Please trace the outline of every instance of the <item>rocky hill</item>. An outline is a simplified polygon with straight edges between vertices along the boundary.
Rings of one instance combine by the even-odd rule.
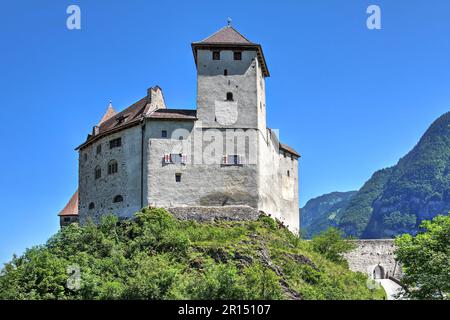
[[[425,133],[416,146],[394,166],[377,171],[373,175],[356,194],[352,194],[343,201],[333,204],[334,198],[340,193],[334,193],[314,199],[302,211],[302,226],[308,235],[320,230],[327,226],[336,226],[344,231],[346,235],[364,239],[379,238],[391,238],[403,233],[416,234],[422,221],[429,220],[440,214],[447,214],[450,210],[450,111],[435,121]],[[337,208],[340,213],[333,214]]]
[[[345,264],[336,262],[314,247],[310,242],[301,240],[269,217],[262,216],[255,221],[208,221],[202,222],[177,220],[163,209],[146,209],[136,214],[136,219],[119,221],[113,216],[105,217],[99,225],[91,223],[84,226],[72,224],[56,234],[44,245],[28,249],[24,255],[12,259],[0,273],[0,299],[313,299],[383,299],[384,291],[367,289],[365,274],[351,272]]]
[[[435,121],[426,132],[414,148],[394,166],[377,172],[372,177],[354,197],[343,214],[339,226],[349,235],[364,238],[390,238],[403,233],[416,234],[422,220],[430,220],[440,214],[447,214],[450,210],[450,111]]]
[[[309,239],[315,235],[320,233],[331,227],[337,227],[341,219],[341,215],[348,205],[353,196],[358,192],[356,191],[352,191],[348,192],[335,192],[323,195],[308,201],[304,207],[300,209],[301,219],[301,232],[302,238]]]

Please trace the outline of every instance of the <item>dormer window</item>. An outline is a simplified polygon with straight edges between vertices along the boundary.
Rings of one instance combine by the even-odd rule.
[[[242,60],[242,52],[234,52],[234,60]]]
[[[226,101],[233,101],[233,93],[229,92],[227,92],[226,97]]]
[[[212,59],[215,60],[220,60],[220,51],[213,51],[212,54]]]

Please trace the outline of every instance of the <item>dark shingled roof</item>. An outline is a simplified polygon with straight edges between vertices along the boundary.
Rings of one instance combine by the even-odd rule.
[[[176,120],[195,120],[197,119],[196,114],[196,110],[184,109],[159,109],[155,111],[148,117],[151,119]]]
[[[78,188],[71,198],[64,208],[58,215],[61,216],[74,216],[78,215]]]
[[[297,157],[298,157],[302,156],[298,153],[292,148],[285,144],[280,143],[280,145],[279,143],[280,149],[281,149],[288,152]]]
[[[263,72],[264,76],[269,77],[270,75],[264,56],[261,45],[256,43],[251,42],[235,29],[229,25],[224,27],[210,36],[201,41],[191,43],[196,65],[197,63],[197,48],[209,49],[213,48],[218,49],[223,49],[252,50],[256,50],[258,59],[262,67]]]
[[[158,109],[146,116],[148,110],[147,97],[144,97],[122,111],[113,115],[109,110],[106,112],[113,116],[99,123],[97,134],[89,134],[86,141],[75,149],[77,150],[92,143],[100,138],[117,131],[133,126],[138,125],[145,117],[150,119],[169,120],[183,120],[196,121],[196,110],[182,109]]]
[[[244,36],[231,26],[226,26],[219,30],[215,33],[203,40],[198,42],[194,42],[194,44],[254,44],[246,38]]]

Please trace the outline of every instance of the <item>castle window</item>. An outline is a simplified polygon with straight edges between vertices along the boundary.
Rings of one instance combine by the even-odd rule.
[[[290,172],[291,171],[287,170],[287,176],[290,177]]]
[[[121,138],[115,138],[117,139],[110,140],[110,149],[116,148],[117,147],[121,147]]]
[[[87,153],[85,153],[84,156],[84,161],[87,161]]]
[[[181,182],[181,173],[176,173],[175,176],[175,181],[178,182],[176,183]]]
[[[97,179],[101,178],[101,170],[100,166],[96,166],[95,171],[95,179]]]
[[[115,203],[123,202],[123,197],[120,195],[116,195],[113,200],[114,204]]]
[[[212,59],[215,60],[220,60],[220,51],[213,51],[212,54]]]
[[[233,93],[229,92],[227,92],[226,96],[226,100],[229,101],[233,101]]]
[[[237,165],[242,165],[243,163],[243,157],[239,155],[224,155],[222,158],[222,164],[225,165],[232,165],[230,166]]]
[[[88,204],[90,205],[88,206],[89,210],[91,210],[95,208],[95,204],[92,202]]]
[[[118,172],[118,165],[116,160],[111,160],[108,164],[108,174],[114,174]]]
[[[242,52],[234,52],[234,60],[242,60]]]
[[[226,69],[224,69],[224,76],[227,76],[228,74],[228,70]]]
[[[102,148],[101,144],[99,144],[96,149],[96,154],[100,154],[102,150]]]
[[[162,138],[167,138],[168,134],[167,135],[167,130],[162,130],[161,135]]]

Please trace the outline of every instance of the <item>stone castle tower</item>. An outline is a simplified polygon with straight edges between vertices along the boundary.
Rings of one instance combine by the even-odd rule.
[[[146,96],[119,113],[115,112],[111,104],[100,122],[95,126],[85,142],[78,147],[79,161],[78,215],[81,222],[89,218],[98,219],[101,215],[113,213],[125,218],[146,206],[164,207],[173,211],[186,210],[208,212],[208,208],[216,212],[220,209],[226,213],[237,207],[245,207],[264,212],[280,220],[295,233],[299,227],[298,190],[298,152],[280,143],[276,132],[266,127],[266,111],[265,82],[269,74],[261,45],[251,42],[229,25],[202,41],[191,43],[197,71],[197,110],[167,108],[160,87],[149,88]]]

